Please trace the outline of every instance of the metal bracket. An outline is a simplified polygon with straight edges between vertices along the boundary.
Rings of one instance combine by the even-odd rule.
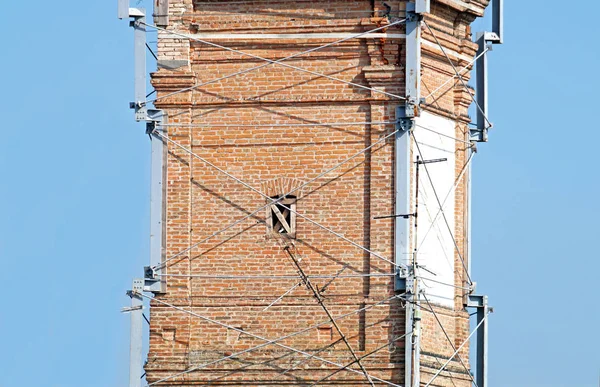
[[[404,214],[390,215],[374,217],[373,219],[378,220],[382,219],[397,218],[401,218],[408,219],[411,217],[415,217],[416,215],[416,213],[411,213],[413,214]]]
[[[155,130],[162,130],[161,126],[163,119],[164,113],[162,110],[152,109],[148,109],[146,119],[145,118],[146,124],[146,134],[151,135],[153,134]]]
[[[144,266],[144,286],[143,290],[149,292],[159,293],[163,292],[160,276],[159,278],[158,274],[158,270],[151,266]]]
[[[410,9],[409,11],[407,8],[406,14],[406,18],[408,22],[419,22],[423,20],[423,15],[419,13],[416,12],[416,10],[414,10],[414,6],[412,7],[406,7]]]
[[[400,111],[400,109],[398,109],[397,114],[396,125],[395,123],[396,130],[403,131],[407,131],[412,130],[414,125],[414,121],[410,118],[406,117],[403,117],[403,113],[405,113]]]
[[[407,268],[398,268],[396,272],[394,277],[395,281],[395,292],[403,292],[412,293],[414,285],[414,279]]]
[[[127,307],[123,307],[121,310],[122,313],[127,313],[132,312],[136,310],[141,310],[143,309],[143,305],[139,305],[137,306]],[[129,291],[128,294],[131,297],[133,297],[134,293],[132,291],[130,295]]]

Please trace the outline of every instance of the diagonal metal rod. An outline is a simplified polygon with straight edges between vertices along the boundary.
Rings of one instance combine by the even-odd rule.
[[[237,221],[214,233],[208,237],[177,253],[154,268],[157,269],[165,267],[168,262],[190,251],[194,248],[220,234],[232,228],[262,211],[270,205],[277,203],[280,199],[273,200],[275,199],[270,198],[269,201],[258,209]],[[302,189],[310,184],[347,163],[381,143],[385,141],[396,134],[397,130],[385,136],[381,139],[346,159],[329,169],[328,169],[320,174],[288,192],[283,197],[290,195]]]
[[[302,282],[299,282],[293,286],[280,296],[272,302],[266,307],[261,311],[265,311],[267,310],[272,306],[281,300],[287,295],[297,288],[298,287],[302,285]]]
[[[445,214],[443,210],[443,206],[436,189],[428,169],[427,164],[424,164],[425,170],[427,176],[433,191],[435,197],[441,212],[443,218],[453,242],[456,251],[458,255],[464,269],[470,285],[473,285],[473,282],[469,274],[468,269],[459,248],[451,228]],[[418,152],[421,158],[424,158],[419,145],[413,131],[413,135],[412,137],[416,146]]]
[[[439,135],[443,137],[451,139],[455,141],[463,143],[469,145],[469,147],[473,147],[473,143],[450,136],[438,131],[415,123],[415,126],[425,130]]]
[[[309,356],[293,364],[281,373],[284,375],[288,372],[293,371],[298,367],[308,362],[312,359],[317,355],[325,351],[330,348],[332,348],[336,345],[342,341],[342,339],[340,338],[322,348],[319,349]]]
[[[273,199],[267,195],[240,179],[232,175],[226,171],[200,156],[189,149],[174,141],[159,131],[155,130],[153,134],[176,146],[213,168],[247,188],[263,197],[269,201],[273,201]],[[279,206],[293,213],[297,216],[318,227],[362,250],[397,267],[399,264],[392,261],[349,239],[343,235],[299,213],[286,205],[279,203]]]
[[[431,353],[430,352],[429,356],[433,356],[437,362],[439,366],[443,365],[438,355]],[[456,387],[456,383],[454,382],[454,378],[451,372],[449,370],[449,377],[450,381],[454,387]],[[421,352],[423,352],[421,345],[420,348]]]
[[[453,354],[435,374],[431,379],[424,387],[429,387],[431,384],[439,375],[458,353],[462,348],[464,345],[468,343],[473,334],[477,333],[476,332],[486,319],[488,317],[489,313],[485,316],[484,317],[470,334],[461,345],[457,348]]]
[[[441,85],[435,89],[428,95],[424,98],[427,99],[432,96],[450,82],[458,76],[461,76],[463,72],[467,71],[469,68],[471,66],[482,56],[490,50],[486,47],[485,50],[474,58],[470,63],[462,68],[459,72],[459,74],[456,74],[447,80]]]
[[[375,387],[374,383],[361,362],[339,326],[326,306],[320,293],[312,284],[295,255],[291,250],[289,245],[286,244],[283,249],[291,259],[297,269],[302,281],[308,290],[310,290],[321,307],[342,339],[348,350],[363,373],[365,377],[371,386]],[[277,237],[277,234],[273,234]]]
[[[388,28],[398,24],[404,23],[407,19],[402,19],[380,27],[342,39],[308,50],[286,57],[276,60],[272,60],[227,47],[203,40],[190,37],[184,34],[178,33],[153,25],[145,23],[141,23],[148,27],[167,32],[167,33],[202,43],[229,51],[234,52],[268,62],[264,64],[221,77],[171,93],[146,101],[147,104],[181,93],[193,90],[197,88],[221,81],[222,80],[254,71],[268,66],[274,64],[294,69],[354,86],[399,99],[405,100],[406,98],[401,96],[389,93],[362,85],[340,79],[294,66],[282,63],[287,60],[330,47],[346,41],[354,39],[364,35]]]
[[[358,360],[362,360],[376,353],[382,349],[392,344],[397,341],[402,339],[413,333],[409,332],[397,337],[368,353],[361,356]],[[317,385],[326,380],[334,376],[338,373],[348,369],[348,367],[358,362],[355,360],[349,363],[330,374],[320,379],[307,387],[312,387]]]
[[[431,34],[449,63],[452,67],[456,75],[475,104],[489,125],[488,128],[492,126],[491,122],[488,119],[483,110],[479,104],[470,90],[468,86],[462,77],[459,73],[456,67],[452,61],[449,57],[446,51],[436,36],[433,31],[424,19],[423,22]]]
[[[234,360],[245,365],[238,368],[234,369],[230,371],[226,374],[206,381],[206,385],[210,386],[210,385],[229,376],[234,375],[244,370],[254,366],[262,365],[266,365],[276,370],[280,368],[275,365],[269,364],[271,363],[285,358],[296,354],[292,351],[288,351],[288,352],[278,357],[270,358],[266,360],[256,363],[254,363],[249,360],[243,361],[242,359],[232,358]],[[293,375],[291,377],[295,378]]]
[[[444,334],[449,343],[454,351],[456,351],[456,347],[450,338],[446,330],[438,316],[433,307],[430,303],[425,293],[422,294],[427,304],[433,313],[433,315]],[[469,369],[461,357],[457,352],[457,357],[460,362],[469,376],[473,384],[478,387],[477,383],[476,383],[474,378],[471,374]]]
[[[281,356],[266,360],[262,362],[258,363],[251,363],[248,361],[245,363],[249,363],[241,367],[231,371],[228,375],[234,374],[251,367],[255,365],[263,365],[268,364],[274,361],[282,359],[291,355],[295,355],[295,352],[290,351],[285,354]],[[282,371],[277,372],[282,375],[286,375],[290,371],[300,371],[295,369],[299,365],[303,364],[308,361],[313,357],[312,357],[302,359],[301,361],[296,363],[290,367]],[[341,338],[337,340],[314,352],[315,355],[335,346],[342,341]],[[209,384],[225,377],[226,376],[222,376],[208,381]],[[235,358],[231,360],[236,360],[243,363],[240,359]],[[292,374],[291,377],[295,377]],[[275,368],[275,366],[272,367]]]
[[[342,339],[340,338],[327,346],[319,350],[309,357],[301,360],[301,361],[294,364],[282,373],[283,374],[307,362],[317,354],[329,348],[334,346],[338,343],[342,341]],[[401,294],[396,298],[398,298],[403,300],[406,302],[415,303],[413,302],[408,300],[408,299],[401,297],[406,294],[405,293]],[[355,313],[359,313],[363,310],[360,310]],[[424,310],[432,312],[431,311],[427,309]],[[339,318],[335,319],[339,321]],[[409,333],[412,334],[412,332]]]
[[[342,341],[342,339],[340,338],[332,343],[323,348],[322,348],[309,357],[301,360],[301,361],[294,364],[282,373],[283,374],[301,365],[308,361],[312,358],[317,354],[333,346]],[[410,301],[407,299],[403,297],[405,293],[398,295],[397,299],[398,298],[410,303],[415,303],[414,301]],[[359,313],[365,309],[364,307],[363,310],[356,311],[355,313]],[[424,308],[427,311],[431,312],[431,310]],[[337,320],[341,319],[339,317],[335,319]],[[412,332],[408,333],[412,335]]]
[[[313,356],[306,352],[280,343],[279,341],[295,336],[330,322],[329,320],[323,322],[319,324],[280,338],[272,340],[243,330],[235,327],[207,317],[186,309],[161,300],[155,297],[146,295],[142,293],[135,292],[140,296],[148,299],[160,304],[209,322],[265,342],[257,346],[231,355],[223,358],[167,377],[147,385],[151,386],[162,382],[206,367],[245,353],[270,345],[274,345],[303,355],[308,357]],[[376,304],[369,306],[339,317],[335,320],[352,315],[379,305],[396,298],[402,299],[403,294],[393,296]],[[314,355],[313,358],[324,363],[338,367],[342,367],[342,365]],[[371,376],[374,379],[394,387],[403,387],[386,380]],[[349,369],[348,371],[363,375],[361,371]]]
[[[320,290],[321,292],[325,292],[328,287],[338,278],[342,278],[342,274],[349,266],[345,264],[328,282],[322,286]],[[365,275],[366,279],[367,278],[371,277],[371,275]],[[311,276],[310,278],[315,278]]]

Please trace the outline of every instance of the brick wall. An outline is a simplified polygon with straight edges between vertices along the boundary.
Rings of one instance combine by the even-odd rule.
[[[293,261],[281,245],[283,238],[268,233],[266,198],[208,165],[213,164],[271,198],[296,189],[296,234],[291,251],[322,295],[323,302],[334,316],[349,315],[336,321],[359,358],[373,352],[361,362],[372,376],[397,384],[403,384],[404,310],[401,300],[388,300],[393,296],[392,265],[380,257],[393,260],[393,223],[389,220],[373,220],[373,216],[393,214],[393,137],[383,141],[395,128],[390,124],[363,124],[395,120],[395,107],[402,102],[390,96],[274,64],[214,83],[209,81],[264,64],[260,60],[159,31],[158,54],[162,67],[152,77],[158,95],[156,106],[168,114],[168,137],[182,147],[168,143],[166,198],[166,257],[191,249],[168,263],[166,273],[167,291],[157,299],[196,314],[192,315],[157,302],[152,302],[147,378],[150,382],[227,357],[231,358],[162,382],[161,385],[309,385],[355,360],[307,286],[301,284]],[[385,25],[387,9],[378,1],[348,0],[312,1],[208,1],[170,0],[168,30],[178,33],[358,33]],[[397,95],[404,95],[403,39],[355,39],[284,62],[292,65]],[[445,0],[434,2],[431,15],[426,18],[458,67],[466,65],[476,53],[467,26],[486,4]],[[335,39],[236,40],[206,40],[254,55],[275,60],[334,41]],[[422,377],[425,381],[454,352],[432,314],[423,312]],[[454,81],[428,101],[427,111],[456,121],[456,137],[466,138],[468,95]],[[423,63],[423,94],[427,95],[454,74],[432,37],[424,30]],[[463,291],[457,288],[454,308],[434,306],[456,347],[468,336],[468,316],[463,308]],[[465,188],[461,183],[455,194],[456,241],[464,256]],[[433,385],[470,385],[460,363],[453,360],[445,373]],[[323,382],[338,385],[369,385],[355,363],[352,371],[339,372]],[[273,340],[315,325],[319,327],[247,353],[243,352],[266,342],[252,335]],[[460,173],[466,157],[465,144],[456,142],[456,175]],[[374,147],[326,175],[317,176],[374,143]],[[390,1],[392,17],[402,15],[405,1]],[[464,287],[464,273],[458,269],[454,284]],[[205,83],[202,87],[168,96],[171,92]],[[242,222],[215,236],[210,236],[246,216]],[[403,25],[387,29],[388,33],[403,34]],[[343,235],[346,241],[310,221]],[[462,267],[457,254],[451,252],[457,268]],[[353,245],[349,240],[378,254],[371,254]],[[314,357],[309,358],[288,348],[298,349]],[[467,345],[460,355],[468,361]]]

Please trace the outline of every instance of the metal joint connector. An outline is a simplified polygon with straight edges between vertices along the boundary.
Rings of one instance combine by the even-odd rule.
[[[147,122],[146,125],[146,129],[145,133],[149,135],[153,134],[156,129],[157,126],[155,122]]]
[[[155,281],[157,280],[156,269],[153,267],[149,266],[145,266],[144,269],[144,278],[146,281],[150,280]]]
[[[396,128],[397,130],[408,131],[412,129],[414,121],[409,118],[403,118],[401,117],[397,119],[396,124]]]
[[[415,12],[416,11],[407,11],[406,14],[406,19],[411,22],[421,22],[423,19],[423,15]]]
[[[138,109],[142,108],[146,106],[146,104],[147,103],[139,101],[141,102],[130,102],[129,105],[130,109]]]

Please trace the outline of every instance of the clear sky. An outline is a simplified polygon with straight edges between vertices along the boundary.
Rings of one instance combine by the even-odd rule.
[[[118,311],[130,301],[124,294],[148,260],[149,190],[149,142],[142,125],[135,124],[127,103],[132,99],[132,33],[125,21],[116,20],[116,0],[51,2],[35,0],[3,2],[0,109],[4,121],[0,162],[0,250],[2,301],[0,312],[0,387],[37,387],[126,386],[128,371],[128,317]],[[496,311],[490,319],[490,385],[497,387],[598,387],[600,364],[599,255],[600,137],[598,100],[600,57],[597,30],[600,2],[578,2],[581,8],[554,0],[506,1],[506,43],[490,53],[490,90],[492,130],[489,143],[481,145],[474,161],[474,275],[480,293],[488,294]],[[484,27],[484,22],[477,22],[474,31]]]

